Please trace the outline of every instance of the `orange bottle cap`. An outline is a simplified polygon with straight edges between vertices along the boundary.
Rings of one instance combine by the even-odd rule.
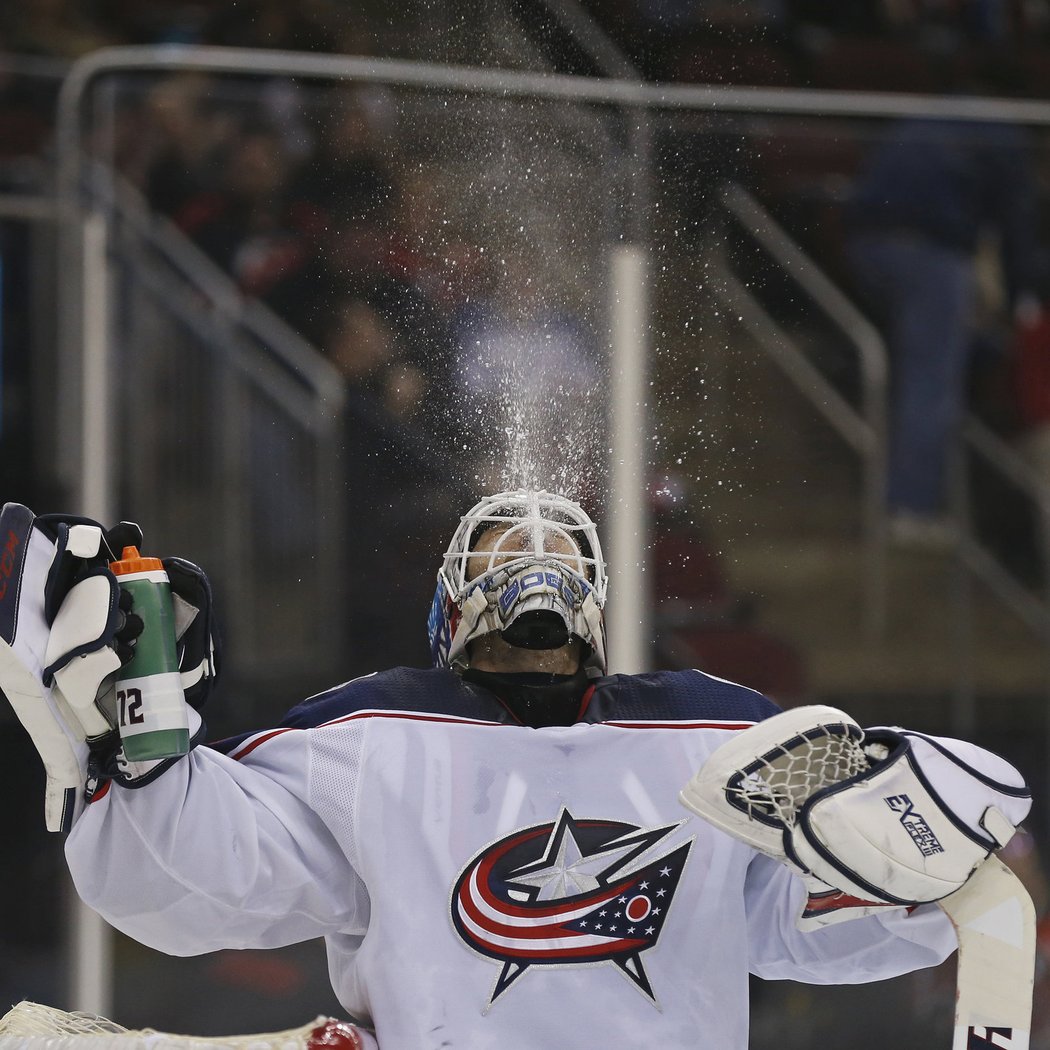
[[[163,570],[163,565],[160,559],[153,557],[142,557],[136,546],[125,546],[122,551],[121,560],[110,562],[110,569],[117,575],[122,575],[141,572]]]

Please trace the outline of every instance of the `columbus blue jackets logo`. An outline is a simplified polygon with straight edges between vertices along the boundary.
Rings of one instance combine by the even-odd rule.
[[[656,999],[644,968],[642,954],[656,946],[691,849],[692,840],[660,853],[658,847],[680,824],[645,829],[625,823],[598,819],[576,819],[564,808],[556,821],[522,829],[486,847],[469,862],[452,889],[451,916],[457,933],[471,948],[503,965],[490,998],[490,1006],[531,966],[568,966],[606,962],[614,965],[655,1004]]]

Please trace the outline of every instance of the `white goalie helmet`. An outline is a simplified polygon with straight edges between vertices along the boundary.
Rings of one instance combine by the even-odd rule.
[[[433,665],[463,669],[469,664],[468,644],[477,638],[496,631],[513,646],[535,649],[557,648],[576,637],[586,646],[585,664],[603,674],[606,668],[603,610],[607,588],[606,570],[595,524],[579,504],[564,496],[543,491],[521,489],[487,496],[463,516],[443,559],[428,623]]]

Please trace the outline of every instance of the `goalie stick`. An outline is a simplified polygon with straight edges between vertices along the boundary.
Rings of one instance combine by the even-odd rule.
[[[701,817],[764,852],[786,862],[784,839],[790,837],[801,808],[815,793],[853,777],[872,764],[863,747],[864,733],[856,722],[835,708],[816,705],[787,711],[738,734],[717,750],[681,793],[681,803]],[[1029,1050],[1035,961],[1036,917],[1032,899],[1016,875],[994,854],[981,862],[962,886],[936,902],[953,924],[958,942],[956,996],[952,1050]]]
[[[994,854],[982,863],[963,887],[936,903],[952,921],[959,943],[956,988],[955,1027],[952,1050],[975,1050],[995,1047],[1004,1050],[1028,1050],[1031,1019],[1035,961],[1036,917],[1032,899],[1018,877]]]

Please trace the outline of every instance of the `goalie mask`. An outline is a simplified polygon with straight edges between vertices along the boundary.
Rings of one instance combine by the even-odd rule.
[[[484,498],[463,517],[442,562],[428,624],[433,664],[463,670],[469,665],[468,643],[494,631],[512,646],[533,649],[555,649],[576,638],[585,646],[584,665],[603,674],[606,668],[603,609],[607,586],[605,567],[595,525],[578,503],[558,494],[521,489]]]

